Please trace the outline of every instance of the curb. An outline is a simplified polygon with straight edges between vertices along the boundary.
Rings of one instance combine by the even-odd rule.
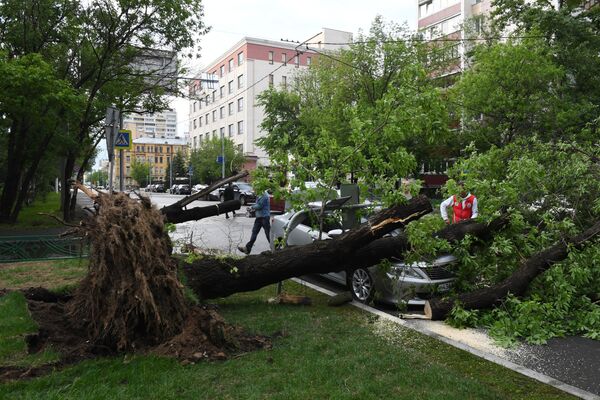
[[[573,386],[525,367],[491,354],[482,351],[434,332],[407,324],[405,320],[399,318],[359,302],[353,301],[350,304],[358,308],[407,328],[428,336],[470,353],[476,356],[497,364],[540,382],[547,384],[567,393],[585,400],[600,400],[600,396]],[[299,278],[292,278],[292,280],[300,284],[308,287],[316,291],[329,296],[333,296],[337,294]]]

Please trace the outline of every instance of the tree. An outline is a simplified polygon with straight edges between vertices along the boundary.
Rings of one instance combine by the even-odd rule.
[[[464,179],[480,200],[480,218],[487,222],[505,208],[511,211],[510,225],[487,246],[482,246],[473,254],[470,239],[455,247],[427,238],[421,232],[435,229],[439,221],[422,221],[409,229],[414,252],[412,259],[422,258],[426,253],[448,250],[459,256],[456,302],[434,301],[433,312],[445,308],[453,322],[459,325],[482,324],[490,328],[493,335],[505,341],[513,341],[522,338],[539,344],[554,336],[582,334],[594,338],[600,337],[600,325],[595,318],[599,315],[597,261],[600,247],[596,238],[584,250],[569,244],[570,238],[593,237],[600,212],[600,153],[597,146],[599,116],[598,77],[591,72],[600,65],[598,30],[598,6],[587,11],[562,2],[557,9],[542,1],[496,1],[495,23],[502,27],[510,25],[517,28],[515,38],[504,43],[489,42],[473,49],[472,68],[464,72],[450,94],[460,106],[456,110],[464,117],[460,139],[465,146],[464,156],[449,173],[454,179]],[[497,299],[488,304],[496,307],[486,311],[472,310],[472,300],[483,293]],[[446,194],[453,194],[454,180],[449,180]],[[561,261],[545,256],[560,254]],[[508,288],[511,295],[499,301]]]
[[[141,188],[146,186],[151,183],[149,179],[151,175],[151,164],[147,162],[139,161],[137,159],[133,159],[131,166],[131,174],[132,178],[136,181],[138,186]]]
[[[60,125],[66,134],[59,156],[64,159],[62,171],[63,189],[62,200],[63,217],[68,220],[75,205],[76,191],[72,194],[67,183],[76,172],[80,181],[104,132],[102,125],[107,106],[114,104],[123,112],[138,111],[154,111],[166,108],[166,87],[177,90],[175,78],[177,71],[171,63],[155,68],[148,66],[148,61],[161,50],[174,55],[184,49],[193,49],[196,38],[204,32],[202,5],[199,0],[126,0],[117,2],[91,2],[40,0],[28,2],[9,0],[0,4],[0,17],[3,21],[0,31],[0,45],[10,59],[38,52],[51,67],[49,76],[66,81],[85,100],[72,124]],[[16,186],[23,190],[23,182],[17,182],[13,179],[5,185],[3,191],[12,197]],[[36,149],[43,153],[47,147],[41,141]],[[38,113],[38,109],[30,109],[31,114]],[[14,208],[14,203],[4,206]],[[82,167],[76,171],[76,164]]]
[[[418,40],[414,42],[405,29],[395,26],[387,26],[378,17],[374,22],[368,35],[361,35],[353,45],[337,54],[321,53],[309,70],[298,75],[289,93],[285,87],[264,92],[258,97],[266,115],[261,127],[268,134],[257,141],[268,153],[272,164],[268,178],[283,182],[291,171],[294,177],[291,187],[302,187],[305,181],[321,181],[325,196],[336,183],[358,182],[366,192],[383,197],[388,201],[401,201],[401,195],[393,189],[398,178],[412,174],[417,169],[417,160],[408,144],[422,143],[433,144],[448,135],[448,117],[441,94],[428,77],[424,63],[426,49]]]
[[[233,175],[240,171],[245,159],[241,152],[234,144],[232,140],[224,137],[223,142],[218,138],[212,138],[201,143],[200,149],[192,151],[190,158],[190,164],[194,169],[193,182],[199,182],[210,183],[215,182],[221,178],[222,172],[222,167],[220,163],[217,163],[217,158],[222,155],[222,145],[224,146],[225,152],[225,172],[226,176]]]
[[[92,172],[89,174],[88,179],[93,185],[98,186],[106,186],[108,183],[108,172],[105,170],[99,169],[101,170],[96,170]]]
[[[38,169],[41,165],[58,164],[56,154],[62,143],[68,145],[68,134],[64,127],[77,123],[76,117],[83,107],[83,98],[64,80],[56,78],[51,66],[38,54],[28,54],[18,58],[10,58],[4,53],[0,53],[0,74],[3,78],[0,83],[0,113],[3,117],[0,123],[0,137],[3,143],[3,185],[0,203],[0,223],[16,222],[20,210],[39,173]]]
[[[165,178],[165,182],[171,182],[171,175],[173,179],[180,178],[188,176],[188,169],[186,168],[186,164],[185,159],[181,151],[177,151],[177,153],[172,157],[171,161],[167,167],[166,172]],[[171,174],[171,168],[173,169],[173,173]]]

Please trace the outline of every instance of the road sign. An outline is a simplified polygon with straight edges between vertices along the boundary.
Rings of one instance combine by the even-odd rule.
[[[217,156],[216,162],[219,164],[222,164],[223,162],[223,157],[221,156]]]
[[[191,175],[193,175],[194,170],[192,166],[189,166],[188,170],[188,174]]]
[[[132,146],[132,138],[131,131],[129,130],[119,130],[114,145],[116,149],[122,150],[127,149],[127,150],[131,150]]]
[[[112,106],[107,108],[107,111],[105,121],[105,129],[107,146],[107,150],[109,158],[109,161],[113,162],[114,154],[114,141],[118,130],[120,118],[120,111],[116,107]]]

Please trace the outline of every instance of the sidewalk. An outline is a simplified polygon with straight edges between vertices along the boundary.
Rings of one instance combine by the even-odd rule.
[[[396,312],[387,312],[353,301],[351,305],[403,326],[439,340],[532,378],[555,387],[568,393],[583,399],[594,400],[600,400],[600,342],[593,340],[579,337],[561,338],[551,339],[547,345],[531,345],[523,344],[514,349],[506,349],[494,344],[493,340],[483,330],[475,329],[456,329],[442,322],[418,319],[403,319],[398,317]],[[337,290],[333,291],[298,278],[293,279],[299,283],[330,296],[337,294]]]

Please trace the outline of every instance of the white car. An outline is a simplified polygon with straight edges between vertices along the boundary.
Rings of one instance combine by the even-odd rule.
[[[434,295],[450,290],[455,278],[448,266],[456,262],[456,258],[451,255],[445,255],[437,258],[432,262],[422,262],[407,264],[402,260],[398,259],[390,260],[389,268],[385,268],[378,265],[371,266],[367,265],[336,273],[324,274],[321,276],[347,286],[355,300],[366,303],[376,300],[391,304],[407,303],[411,305],[423,305],[425,301]],[[297,212],[291,211],[273,218],[271,230],[271,246],[273,251],[282,246],[299,245],[309,244],[319,239],[318,213],[320,208],[318,204],[310,206],[307,210]],[[326,221],[320,240],[329,240],[343,233],[348,224],[348,218],[340,220],[339,214],[350,213],[356,209],[372,207],[372,204],[366,204],[343,206],[339,203],[326,206]]]

